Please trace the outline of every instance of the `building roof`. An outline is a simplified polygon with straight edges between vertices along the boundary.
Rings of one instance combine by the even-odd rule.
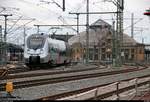
[[[96,44],[100,41],[101,43],[102,38],[107,36],[108,33],[112,33],[113,30],[112,29],[111,25],[104,21],[100,19],[98,20],[92,24],[90,25],[89,34],[89,44],[91,45],[95,44],[93,45],[98,45]],[[71,45],[75,43],[79,42],[83,45],[86,45],[86,31],[82,31],[84,32],[79,33],[79,35],[76,35],[72,37],[68,40],[69,44]],[[123,34],[123,43],[126,45],[136,45],[137,42],[126,34]]]
[[[103,20],[102,19],[98,19],[98,20],[91,24],[91,26],[104,26],[111,27],[111,25]]]
[[[11,52],[12,51],[14,50],[19,52],[23,52],[23,48],[22,50],[21,46],[11,43],[7,43],[7,50]],[[2,50],[3,48],[4,47],[6,43],[2,42],[0,42],[1,44]]]

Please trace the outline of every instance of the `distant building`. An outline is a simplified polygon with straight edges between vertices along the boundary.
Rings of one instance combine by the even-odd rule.
[[[113,43],[112,35],[114,30],[112,29],[111,25],[104,21],[100,19],[90,25],[89,34],[89,61],[92,62],[98,62],[100,57],[100,61],[103,61],[112,60],[112,41]],[[137,42],[126,34],[123,34],[123,46],[121,50],[121,54],[125,62],[138,61],[144,61],[144,45],[142,44],[137,43]],[[68,41],[71,46],[72,46],[73,50],[72,58],[75,60],[81,60],[81,61],[85,60],[85,56],[86,42],[86,31],[82,32],[78,35],[71,37]]]
[[[22,47],[11,43],[4,44],[6,43],[1,42],[0,45],[1,45],[0,48],[1,46],[0,51],[1,51],[0,54],[0,64],[4,63],[5,59],[3,59],[7,57],[7,62],[16,61],[23,61],[23,49],[21,48]],[[7,49],[7,56],[5,56],[4,51],[5,50],[3,50],[6,45]]]

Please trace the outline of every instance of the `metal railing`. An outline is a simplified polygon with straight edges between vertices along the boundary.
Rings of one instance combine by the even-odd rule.
[[[70,96],[57,99],[58,100],[85,100],[92,99],[97,100],[95,99],[108,100],[131,100],[136,96],[141,95],[142,92],[149,91],[150,93],[150,77],[145,77],[147,78],[136,78],[131,80],[125,81],[116,82],[105,86],[99,87],[96,88],[86,92]],[[149,86],[144,88],[140,88],[146,85],[147,85]]]

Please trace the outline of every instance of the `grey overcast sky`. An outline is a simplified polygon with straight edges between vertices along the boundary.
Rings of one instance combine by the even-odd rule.
[[[32,29],[27,29],[27,34],[37,33],[36,32],[36,28],[32,25],[37,24],[76,24],[76,19],[73,19],[77,16],[68,14],[70,12],[85,12],[86,10],[86,0],[66,0],[66,11],[64,12],[57,6],[55,4],[49,3],[53,0],[0,0],[0,10],[1,14],[5,13],[9,14],[13,14],[13,16],[8,18],[11,19],[15,19],[13,18],[19,19],[28,18],[35,18],[36,20],[26,25],[26,27],[32,27]],[[138,42],[142,42],[142,38],[144,38],[144,42],[150,44],[150,20],[147,16],[143,15],[146,9],[150,8],[150,0],[125,0],[125,3],[124,18],[131,18],[131,13],[134,13],[135,21],[134,19],[135,22],[140,21],[136,24],[135,25],[135,30],[134,34],[135,38]],[[16,24],[12,21],[8,20],[8,29],[13,28],[8,31],[8,41],[13,42],[17,42],[21,43],[23,40],[23,31],[22,27],[18,28],[18,30],[16,30],[19,25],[22,25],[30,21],[19,20]],[[116,11],[116,7],[110,2],[103,2],[107,0],[89,0],[90,2],[90,10],[91,12],[102,11]],[[90,24],[97,20],[101,18],[102,19],[106,20],[110,25],[112,21],[108,19],[111,19],[115,17],[113,14],[109,14],[111,15],[90,15]],[[129,26],[131,25],[131,20],[129,19],[125,19],[124,22],[124,28],[125,28],[124,32],[130,35],[131,29]],[[65,28],[65,29],[56,31],[60,34],[62,31],[64,35],[67,32],[73,34],[77,33],[75,32],[69,28]],[[86,16],[81,14],[80,19],[80,24],[85,24],[86,22]],[[46,32],[48,32],[49,27],[45,28],[41,28],[41,31]],[[0,17],[0,24],[4,26],[3,18],[4,17]],[[58,4],[62,5],[62,0],[55,0]],[[84,31],[86,27],[82,27],[81,26],[80,31]],[[47,4],[39,1],[45,1],[49,2]],[[3,11],[3,7],[5,7],[7,11]],[[50,33],[51,33],[55,30],[51,30]],[[16,8],[20,8],[17,11]],[[139,21],[140,18],[142,18],[143,19]],[[13,26],[10,25],[15,25]]]

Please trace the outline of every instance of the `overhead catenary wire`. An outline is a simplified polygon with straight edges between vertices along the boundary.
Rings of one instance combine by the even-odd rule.
[[[9,33],[13,32],[19,29],[25,25],[26,25],[34,21],[35,20],[30,20],[32,21],[28,21],[28,22],[24,24],[19,27],[18,27],[14,30],[10,31]]]
[[[69,25],[65,19],[61,16],[57,19],[60,19],[61,22],[67,25]],[[71,26],[65,26],[70,29],[71,29],[76,32],[78,31]]]
[[[140,18],[139,20],[133,23],[134,25],[138,23],[144,19],[145,18]],[[123,29],[126,30],[132,26],[131,24],[130,26],[129,26]]]
[[[17,24],[18,21],[21,20],[21,18],[23,18],[24,16],[22,14],[19,14],[18,12],[14,12],[14,10],[13,9],[15,9],[15,11],[17,10],[17,11],[19,10],[19,8],[13,8],[13,7],[9,7],[9,9],[12,9],[13,17],[15,17],[16,18],[16,20],[10,20],[10,19],[8,19],[9,20],[9,24],[8,25],[11,26],[11,30],[14,26],[19,26],[19,24]],[[5,13],[8,9],[7,7],[4,7],[2,6],[3,8],[5,8]],[[14,23],[11,25],[10,22]],[[16,16],[16,17],[15,16]],[[10,30],[10,29],[9,29]]]
[[[11,19],[8,19],[9,20],[9,22],[12,22],[13,24],[11,24],[10,23],[8,25],[11,26],[10,29],[8,30],[9,33],[7,37],[9,38],[8,40],[11,38],[9,36],[11,36],[13,38],[13,40],[17,38],[15,38],[17,36],[17,33],[18,35],[21,35],[18,33],[17,32],[15,33],[15,31],[19,30],[19,28],[22,28],[22,24],[20,25],[18,22],[19,22],[19,19],[21,21],[21,18],[23,18],[23,20],[27,20],[27,19],[24,19],[23,17],[26,17],[21,14],[19,12],[13,12],[14,10],[11,11],[13,12],[13,16],[15,15],[16,17],[15,18],[16,18],[16,20],[14,19],[12,21]],[[28,17],[28,20],[33,20],[33,19],[29,19],[29,17]],[[9,32],[11,30],[13,31],[13,33]],[[5,12],[8,11],[6,8]],[[15,35],[12,34],[15,33]],[[19,18],[17,16],[19,16]],[[16,26],[18,26],[17,28]],[[14,30],[13,28],[15,28]],[[15,10],[16,11],[16,10]],[[28,23],[28,22],[27,22]],[[18,23],[18,24],[17,23]],[[25,24],[25,23],[24,23]],[[21,26],[21,27],[20,27]],[[11,35],[12,35],[12,36]]]
[[[77,4],[77,7],[75,7],[70,11],[72,12],[75,8],[75,12],[77,12],[82,8],[85,6],[86,2],[86,0],[81,1],[83,2]]]
[[[0,13],[1,13],[6,10],[5,9],[4,7],[0,7],[1,8],[3,9],[0,11]]]
[[[37,6],[37,2],[35,2],[35,3],[30,1],[24,0],[19,0],[17,1],[29,4],[34,5],[34,7]],[[50,9],[46,7],[40,6],[38,7],[43,8],[51,12],[51,10],[53,14],[54,12],[57,16],[58,15],[59,18],[60,14],[56,13],[58,12],[53,11]],[[46,23],[42,21],[38,20],[35,21],[41,22],[45,24],[47,23],[46,21]],[[84,2],[87,0],[83,0],[83,5],[84,3]],[[19,14],[24,16],[26,15],[23,14]],[[18,13],[19,12],[15,13],[18,14]],[[81,5],[81,7],[82,7],[82,6]]]
[[[38,4],[30,1],[22,0],[18,0],[21,2],[26,3],[32,5],[34,5],[35,8],[36,6],[37,10],[39,6],[41,8],[49,11],[49,13],[53,13],[58,16],[60,16],[60,14],[48,8],[44,7],[40,5],[36,5]]]
[[[17,21],[11,26],[12,27],[7,30],[9,33],[9,29],[10,30],[16,25],[19,20],[22,20],[20,19],[24,16],[20,16],[22,17],[19,17],[19,19],[17,19]]]

